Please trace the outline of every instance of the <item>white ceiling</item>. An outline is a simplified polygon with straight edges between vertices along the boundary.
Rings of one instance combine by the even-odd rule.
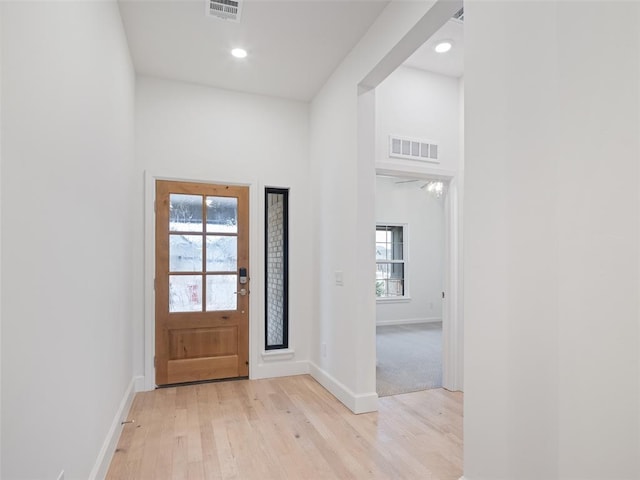
[[[462,21],[451,19],[445,25],[411,56],[404,63],[403,65],[430,71],[444,75],[456,77],[462,77],[464,69],[464,30]],[[443,53],[439,53],[435,52],[434,48],[439,42],[444,40],[448,40],[452,41],[453,47],[449,52]]]
[[[311,100],[340,62],[345,57],[388,4],[389,0],[244,0],[240,22],[224,21],[206,15],[207,0],[118,0],[135,68],[137,73],[227,89],[306,101]],[[462,76],[462,23],[451,21],[407,61],[406,65],[452,76]],[[449,38],[454,40],[454,49],[446,54],[436,54],[433,49],[436,39]],[[240,60],[231,57],[230,50],[235,47],[245,48],[249,53],[248,57]]]
[[[341,0],[337,1],[317,0],[245,0],[239,24],[206,16],[207,0],[120,0],[119,4],[135,68],[138,73],[222,88],[302,100],[310,100],[342,60],[355,45],[389,2],[385,0]],[[230,50],[239,46],[250,52],[246,59],[240,60],[231,57]]]

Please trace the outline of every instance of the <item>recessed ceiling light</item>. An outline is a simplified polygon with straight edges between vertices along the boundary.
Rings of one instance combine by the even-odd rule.
[[[232,55],[237,58],[245,58],[247,55],[247,51],[241,48],[234,48],[231,52]]]
[[[452,47],[452,42],[448,40],[444,41],[442,41],[437,44],[434,49],[437,53],[444,53],[449,51]]]

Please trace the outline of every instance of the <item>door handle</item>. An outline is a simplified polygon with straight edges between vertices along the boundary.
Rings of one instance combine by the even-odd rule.
[[[248,295],[246,294],[248,293],[247,290],[244,288],[243,288],[239,290],[241,291],[234,292],[234,294],[238,294],[242,296]]]

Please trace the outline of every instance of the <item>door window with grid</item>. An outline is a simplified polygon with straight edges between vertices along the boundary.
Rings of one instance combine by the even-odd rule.
[[[378,224],[376,227],[376,297],[380,299],[404,297],[406,289],[405,274],[405,264],[406,260],[405,247],[405,227],[402,225],[384,225]]]

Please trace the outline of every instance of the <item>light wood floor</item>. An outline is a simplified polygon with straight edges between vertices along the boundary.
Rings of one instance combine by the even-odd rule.
[[[129,418],[136,422],[125,425],[107,477],[111,479],[293,479],[358,479],[365,478],[458,480],[462,474],[462,394],[438,389],[381,398],[378,412],[358,415],[352,413],[308,375],[264,380],[244,380],[161,389],[136,395]]]

